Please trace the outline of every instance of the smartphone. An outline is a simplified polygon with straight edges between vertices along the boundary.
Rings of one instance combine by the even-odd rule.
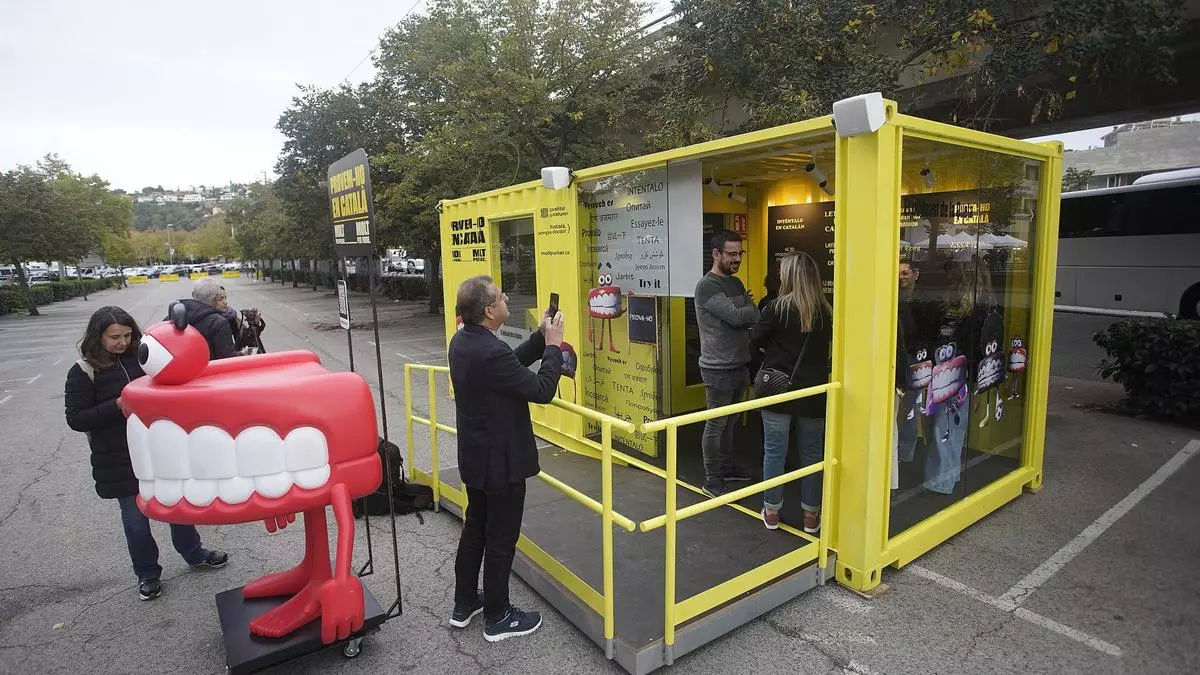
[[[548,309],[548,315],[552,318],[556,315],[559,310],[559,294],[553,291],[550,295],[550,301]]]

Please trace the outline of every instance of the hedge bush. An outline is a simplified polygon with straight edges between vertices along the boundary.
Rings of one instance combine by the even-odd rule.
[[[1101,361],[1099,373],[1102,377],[1122,384],[1127,394],[1124,404],[1130,411],[1164,419],[1200,424],[1200,321],[1181,319],[1140,319],[1117,322],[1104,331],[1094,335],[1094,341],[1107,352],[1108,357]]]
[[[391,299],[402,300],[420,300],[428,298],[430,292],[429,285],[424,277],[381,277],[378,281],[378,290],[381,295]],[[347,279],[348,288],[353,291],[362,292],[369,292],[369,276],[365,274],[351,274]],[[441,294],[440,279],[436,284],[435,292]]]
[[[85,288],[88,294],[109,288],[119,283],[119,280],[106,279],[102,280],[85,279],[55,282],[30,286],[30,294],[35,304],[40,306],[81,296]],[[24,294],[19,286],[0,287],[0,315],[28,310],[28,303]]]

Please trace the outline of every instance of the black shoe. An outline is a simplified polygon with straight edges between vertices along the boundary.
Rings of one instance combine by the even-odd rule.
[[[701,491],[706,495],[713,498],[721,496],[725,493],[725,488],[724,481],[720,479],[706,481]]]
[[[464,628],[468,626],[473,618],[482,612],[484,605],[482,595],[478,591],[473,601],[468,605],[464,605],[460,603],[456,602],[453,610],[452,616],[449,622],[451,626],[459,628]]]
[[[525,612],[511,605],[506,614],[500,619],[496,621],[485,621],[484,638],[489,642],[498,642],[508,638],[531,634],[539,628],[542,620],[538,612]]]
[[[158,578],[153,578],[140,582],[138,587],[140,600],[144,601],[151,600],[160,596],[162,592],[162,586]]]
[[[228,554],[219,550],[214,549],[209,551],[203,562],[191,566],[197,568],[201,567],[220,568],[226,565],[228,561]]]
[[[730,474],[722,476],[722,480],[727,483],[732,482],[742,482],[746,483],[757,482],[757,480],[752,476],[738,469],[734,469]]]

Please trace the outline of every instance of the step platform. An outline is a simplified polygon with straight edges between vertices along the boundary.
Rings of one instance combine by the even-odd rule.
[[[650,672],[668,663],[664,645],[664,604],[665,535],[663,528],[647,533],[626,531],[614,527],[614,578],[615,636],[612,656],[625,670],[636,675]],[[760,519],[724,506],[680,522],[677,528],[676,597],[679,602],[801,547],[817,545],[782,530],[767,530]],[[598,592],[603,592],[601,517],[540,480],[528,480],[522,534]],[[673,660],[712,641],[824,582],[815,562],[774,579],[676,628],[676,640],[670,655]],[[602,617],[524,553],[518,550],[513,571],[605,651],[606,647]],[[613,466],[614,509],[637,522],[664,513],[664,479],[633,467]],[[600,462],[552,446],[539,451],[542,470],[599,501],[601,494]],[[678,487],[677,508],[702,501],[705,496]],[[441,481],[461,490],[461,480],[455,467],[442,470]],[[461,508],[443,497],[442,505],[461,517]],[[826,570],[835,569],[832,552]]]
[[[216,594],[216,601],[226,654],[227,673],[237,675],[259,671],[327,649],[340,646],[345,657],[354,658],[359,654],[363,636],[378,629],[387,619],[387,614],[367,587],[363,585],[365,616],[363,628],[346,639],[326,645],[321,640],[320,621],[315,620],[286,637],[278,639],[266,638],[250,635],[249,626],[252,619],[288,600],[289,596],[248,599],[243,598],[243,586]]]

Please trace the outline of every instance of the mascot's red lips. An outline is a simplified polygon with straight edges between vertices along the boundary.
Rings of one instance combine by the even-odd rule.
[[[139,482],[139,506],[153,519],[178,523],[217,524],[255,521],[283,511],[298,512],[329,503],[329,486],[342,482],[355,497],[371,492],[382,479],[375,449],[377,434],[369,390],[359,375],[326,371],[311,352],[283,352],[211,362],[199,377],[178,386],[154,387],[151,378],[137,379],[122,392],[130,414],[127,424],[131,460]]]

